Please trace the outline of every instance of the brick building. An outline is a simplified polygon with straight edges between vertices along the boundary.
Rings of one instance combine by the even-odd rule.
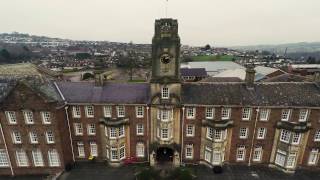
[[[245,82],[183,82],[180,78],[180,43],[177,20],[168,19],[156,20],[152,48],[152,77],[148,83],[125,83],[103,82],[98,74],[96,83],[84,82],[42,82],[22,81],[0,83],[0,111],[1,132],[0,147],[0,174],[18,175],[22,174],[57,173],[61,171],[69,164],[94,158],[98,161],[103,161],[114,166],[120,166],[125,159],[134,157],[141,162],[149,162],[152,166],[161,161],[166,161],[175,166],[187,163],[199,163],[211,166],[227,164],[267,165],[293,172],[296,168],[319,168],[320,132],[319,110],[320,104],[320,95],[319,82],[254,82],[255,70],[248,66]]]

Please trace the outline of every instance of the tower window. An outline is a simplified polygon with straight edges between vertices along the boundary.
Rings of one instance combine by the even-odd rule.
[[[168,99],[169,97],[169,88],[168,87],[164,87],[163,86],[162,91],[161,95],[162,93],[162,98],[164,99]]]

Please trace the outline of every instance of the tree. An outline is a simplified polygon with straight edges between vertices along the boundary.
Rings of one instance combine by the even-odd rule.
[[[208,43],[206,46],[205,44],[204,50],[210,50],[211,48],[211,47]]]
[[[305,61],[309,64],[316,64],[316,58],[314,57],[309,56],[307,60]]]
[[[10,54],[8,50],[4,49],[3,48],[0,52],[0,56],[1,56],[6,59],[10,59]]]

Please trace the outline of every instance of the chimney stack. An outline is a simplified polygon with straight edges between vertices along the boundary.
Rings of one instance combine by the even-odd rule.
[[[98,71],[98,70],[94,72],[95,84],[95,86],[103,86],[104,84],[104,80],[103,76],[102,71]]]
[[[249,64],[246,69],[246,72],[245,81],[248,87],[252,87],[254,83],[255,79],[255,73],[254,66],[251,64]]]

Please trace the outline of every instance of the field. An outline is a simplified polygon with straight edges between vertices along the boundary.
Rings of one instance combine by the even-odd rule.
[[[193,61],[232,61],[233,58],[235,58],[231,55],[222,55],[210,56],[205,55],[201,56],[194,56],[192,57]]]

